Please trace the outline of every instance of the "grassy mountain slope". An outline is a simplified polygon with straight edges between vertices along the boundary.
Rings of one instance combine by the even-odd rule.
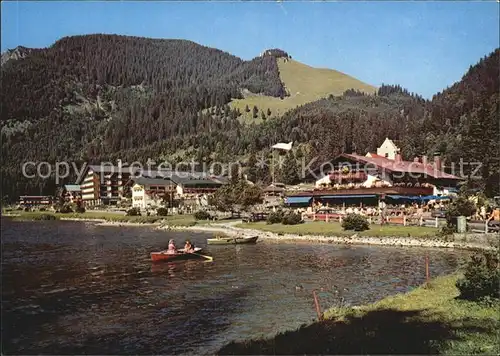
[[[267,109],[271,109],[271,116],[275,117],[283,115],[287,111],[301,105],[332,95],[340,95],[349,89],[354,89],[369,94],[375,93],[376,88],[338,71],[330,69],[314,68],[291,59],[283,58],[277,59],[281,79],[289,95],[282,99],[276,97],[247,93],[244,99],[237,99],[232,101],[230,106],[239,109],[245,119],[249,122],[258,122],[261,118],[260,111],[256,121],[252,117],[252,111],[246,113],[244,108],[248,105],[251,111],[254,106],[267,114]]]

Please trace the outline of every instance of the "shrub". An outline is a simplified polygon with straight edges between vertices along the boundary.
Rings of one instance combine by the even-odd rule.
[[[211,218],[211,215],[207,212],[203,210],[199,210],[194,213],[194,218],[197,220],[207,220]]]
[[[465,216],[467,217],[473,215],[476,209],[474,203],[463,196],[460,196],[454,201],[449,205],[446,211],[446,218],[448,226],[455,226],[456,228],[457,222],[456,217],[461,216]]]
[[[57,220],[57,217],[51,214],[39,214],[41,215],[37,215],[33,216],[33,220],[42,220],[46,221],[53,220]]]
[[[26,212],[28,212],[32,210],[28,207],[25,207],[24,210]]]
[[[127,210],[126,215],[129,216],[141,216],[140,209],[135,207],[133,208],[129,208],[131,209]]]
[[[456,287],[459,289],[461,298],[471,300],[476,300],[492,298],[499,298],[500,288],[500,272],[498,254],[489,252],[484,252],[481,254],[476,254],[471,257],[465,269],[464,277],[460,279],[456,282]]]
[[[366,217],[358,214],[349,214],[343,219],[342,224],[342,226],[344,230],[364,231],[369,229],[369,223]]]
[[[267,224],[274,224],[281,223],[283,219],[284,215],[283,211],[279,210],[278,211],[270,213],[267,218],[266,221]]]
[[[164,208],[165,207],[161,207],[157,209],[157,215],[160,216],[167,216],[168,214],[168,209]]]
[[[441,228],[437,234],[438,237],[447,237],[454,234],[457,230],[456,229],[456,225],[452,225],[448,224]]]
[[[78,206],[75,208],[75,212],[78,213],[85,213],[86,209],[82,206]]]
[[[60,208],[59,212],[62,213],[66,214],[67,213],[72,213],[73,211],[69,204],[65,204]]]
[[[303,221],[300,214],[292,212],[290,213],[285,215],[282,219],[282,224],[287,225],[294,225],[302,223]]]

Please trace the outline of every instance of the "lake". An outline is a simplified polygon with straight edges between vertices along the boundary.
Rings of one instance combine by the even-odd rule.
[[[2,352],[9,354],[211,354],[230,341],[273,335],[278,332],[293,329],[316,319],[312,291],[318,288],[322,308],[338,305],[356,305],[373,302],[391,294],[407,291],[425,282],[425,255],[429,256],[431,277],[455,271],[469,254],[465,251],[391,247],[349,246],[326,244],[258,243],[254,245],[220,246],[206,246],[206,239],[210,234],[156,230],[151,227],[104,227],[91,222],[17,222],[2,217]],[[151,264],[149,253],[167,248],[169,238],[174,238],[178,247],[188,238],[207,255],[212,255],[215,261],[192,260],[169,263]]]

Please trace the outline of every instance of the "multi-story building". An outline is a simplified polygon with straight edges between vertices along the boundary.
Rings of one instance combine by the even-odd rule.
[[[83,202],[87,205],[115,205],[124,197],[125,187],[129,180],[131,173],[129,167],[125,167],[104,165],[90,165],[86,167],[86,172],[80,177],[82,177],[79,181],[75,182],[80,185]]]
[[[208,195],[214,192],[229,181],[225,178],[219,177],[214,177],[202,172],[176,172],[165,170],[154,170],[142,171],[136,170],[131,179],[133,182],[133,206],[147,206],[146,200],[152,202],[145,196],[148,189],[137,186],[138,184],[142,186],[164,186],[169,193],[169,205],[181,205],[185,207],[190,207],[194,209],[207,205],[208,201]],[[144,202],[139,204],[141,200],[141,196]],[[145,192],[140,192],[142,188]]]
[[[161,206],[174,206],[174,196],[176,192],[176,184],[169,179],[140,177],[133,179],[132,194],[132,206],[143,210],[147,208],[153,208]]]

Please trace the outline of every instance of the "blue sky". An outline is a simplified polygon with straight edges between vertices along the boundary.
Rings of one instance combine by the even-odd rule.
[[[280,48],[291,54],[294,59],[315,67],[334,68],[375,86],[385,83],[399,84],[428,98],[459,80],[469,67],[499,46],[499,4],[494,2],[290,2],[279,2],[101,2],[61,2],[57,1],[37,2],[14,1],[2,2],[1,15],[1,51],[21,45],[29,47],[47,47],[63,36],[93,33],[111,33],[159,38],[182,38],[227,51],[244,59],[251,59],[267,48]]]

